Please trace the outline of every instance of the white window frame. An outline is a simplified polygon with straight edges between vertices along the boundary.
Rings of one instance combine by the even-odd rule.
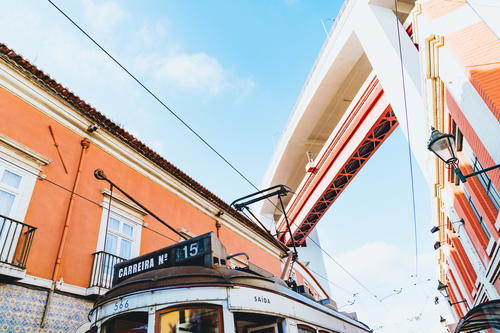
[[[8,217],[21,222],[24,220],[38,176],[42,170],[42,166],[50,164],[51,160],[12,139],[1,133],[0,134],[0,171],[8,170],[22,177],[20,185],[16,192],[16,196],[10,213]],[[8,192],[15,192],[10,189],[7,189]]]
[[[21,220],[20,214],[24,215],[25,211],[20,211],[17,206],[25,206],[23,199],[29,191],[29,182],[30,174],[11,164],[0,159],[0,191],[5,192],[14,196],[13,202],[9,212],[0,212],[0,214],[3,214],[8,217],[17,220]],[[20,177],[20,182],[18,187],[16,188],[7,185],[2,182],[2,178],[5,172],[10,172]]]
[[[128,260],[136,256],[137,256],[135,249],[137,241],[136,233],[137,233],[136,223],[132,221],[115,211],[112,211],[109,217],[109,223],[107,229],[107,239],[105,240],[109,244],[103,244],[104,251]],[[132,228],[132,236],[127,235],[120,230],[116,230],[111,228],[111,219],[116,220],[119,224],[120,229],[122,229],[122,225],[126,225]],[[122,248],[123,240],[128,241],[131,245],[130,252],[128,256],[123,256],[121,252],[122,252]],[[109,245],[110,239],[110,234],[116,238],[116,245],[115,252],[111,252],[106,249],[106,245]]]
[[[148,214],[139,207],[117,194],[114,193],[111,201],[111,207],[110,216],[116,219],[127,223],[133,226],[133,241],[132,243],[131,258],[139,256],[140,252],[142,229],[144,222],[144,217]],[[101,204],[102,210],[98,239],[97,243],[96,252],[105,251],[105,244],[108,216],[108,210],[110,202],[111,194],[108,189],[103,189],[102,192],[104,197]]]

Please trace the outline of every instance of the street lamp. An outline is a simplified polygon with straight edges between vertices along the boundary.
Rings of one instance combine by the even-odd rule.
[[[440,281],[438,279],[438,285],[437,289],[446,300],[448,300],[449,305],[451,306],[462,303],[465,303],[467,309],[469,308],[467,300],[465,299],[461,301],[455,302],[452,303],[449,297],[448,288],[448,286],[444,284]]]
[[[437,289],[445,299],[448,299],[449,297],[448,291],[447,290],[448,286],[444,284],[440,281],[438,279],[438,285]]]
[[[455,148],[455,139],[454,135],[450,134],[444,134],[432,127],[432,132],[428,144],[427,148],[446,164],[454,168],[454,172],[463,183],[465,183],[467,178],[495,169],[500,167],[500,164],[487,168],[472,173],[467,175],[463,175],[458,165],[458,159],[456,155]]]

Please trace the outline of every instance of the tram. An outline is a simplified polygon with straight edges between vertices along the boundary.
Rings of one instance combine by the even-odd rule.
[[[284,282],[271,274],[253,265],[243,268],[229,268],[225,249],[216,236],[211,232],[115,265],[113,279],[113,287],[97,300],[89,315],[92,325],[88,333],[180,333],[184,332],[203,333],[319,333],[335,332],[350,333],[372,332],[368,326],[343,313],[336,311],[332,306],[324,305],[295,291]]]

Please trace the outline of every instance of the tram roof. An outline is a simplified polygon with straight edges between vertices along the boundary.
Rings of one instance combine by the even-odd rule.
[[[101,297],[96,302],[96,307],[114,298],[130,294],[157,289],[172,288],[178,288],[198,286],[221,286],[228,287],[240,285],[271,290],[275,289],[276,284],[287,287],[283,281],[274,277],[266,277],[241,270],[231,269],[223,267],[211,268],[200,266],[174,266],[155,270],[136,275],[118,284]]]
[[[369,331],[369,327],[363,323],[350,317],[347,315],[317,302],[313,299],[298,293],[291,290],[283,280],[275,277],[267,277],[248,271],[223,267],[210,268],[202,266],[175,266],[146,272],[131,277],[115,286],[97,300],[94,307],[95,308],[99,307],[111,300],[134,294],[156,290],[165,289],[171,289],[195,287],[234,287],[236,286],[254,288],[282,295],[293,299],[296,301],[330,314],[342,320],[355,325],[365,330]]]

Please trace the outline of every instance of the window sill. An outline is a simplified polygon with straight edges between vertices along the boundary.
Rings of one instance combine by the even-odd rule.
[[[1,263],[0,266],[0,276],[5,276],[15,280],[20,280],[25,278],[26,276],[26,270],[7,264]]]
[[[88,287],[90,288],[86,288],[85,295],[86,296],[101,296],[105,294],[109,289],[101,287]]]

